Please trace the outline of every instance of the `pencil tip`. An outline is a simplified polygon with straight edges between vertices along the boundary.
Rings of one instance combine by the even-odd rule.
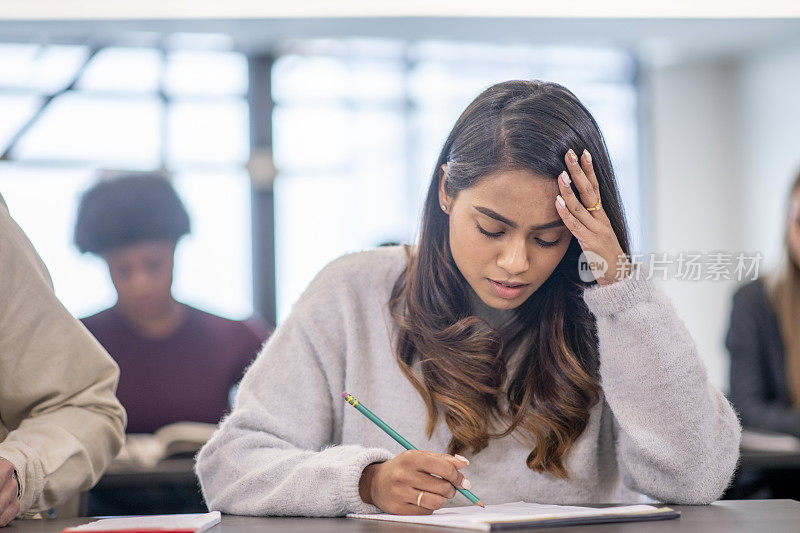
[[[481,502],[483,501],[478,500],[476,503],[476,505],[478,505],[483,508],[485,508],[485,505]]]

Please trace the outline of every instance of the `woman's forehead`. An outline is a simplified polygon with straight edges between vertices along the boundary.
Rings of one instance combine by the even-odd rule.
[[[463,198],[473,205],[490,209],[512,220],[522,227],[534,226],[551,222],[559,218],[554,203],[559,191],[557,182],[555,178],[546,178],[528,171],[514,170],[492,174],[481,180],[474,186],[464,191]]]

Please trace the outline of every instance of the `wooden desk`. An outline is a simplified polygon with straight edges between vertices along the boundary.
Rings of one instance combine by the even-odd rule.
[[[709,506],[671,506],[683,513],[680,519],[664,521],[591,525],[559,528],[535,529],[530,531],[569,533],[640,533],[745,533],[759,532],[778,533],[800,531],[800,502],[792,500],[732,500],[717,502]],[[208,533],[243,533],[281,532],[300,533],[396,533],[403,531],[434,533],[455,532],[460,530],[430,527],[412,526],[382,522],[339,518],[262,518],[231,516],[222,517],[222,523],[209,530]],[[2,533],[59,533],[65,527],[81,524],[93,520],[88,518],[41,520],[15,520]]]

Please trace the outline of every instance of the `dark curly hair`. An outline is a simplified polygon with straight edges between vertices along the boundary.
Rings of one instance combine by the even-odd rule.
[[[101,180],[83,194],[79,205],[74,235],[75,243],[82,253],[91,252],[100,255],[113,249],[147,240],[163,240],[175,242],[190,231],[190,223],[187,211],[170,182],[161,174],[150,173],[146,174],[129,174],[110,179]]]

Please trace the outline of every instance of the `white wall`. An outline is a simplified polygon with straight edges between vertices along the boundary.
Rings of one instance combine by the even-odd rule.
[[[800,106],[797,101],[800,85],[800,51],[800,46],[784,50],[763,50],[737,59],[696,61],[680,60],[665,64],[645,64],[643,70],[643,98],[647,102],[645,132],[650,158],[644,165],[650,180],[644,210],[651,212],[649,251],[673,253],[681,252],[761,252],[764,256],[760,270],[774,266],[780,253],[785,196],[788,184],[800,168]],[[728,355],[724,345],[732,294],[741,281],[681,281],[674,278],[659,284],[669,296],[697,343],[699,352],[706,363],[712,382],[727,391]]]
[[[738,72],[739,99],[738,106],[742,111],[741,171],[744,177],[741,194],[746,200],[742,213],[742,246],[764,250],[767,266],[774,267],[782,249],[783,229],[787,191],[792,181],[800,170],[800,46],[754,55],[745,60]]]
[[[644,209],[650,211],[650,252],[665,253],[672,257],[682,252],[710,253],[716,251],[738,249],[738,166],[732,157],[735,153],[737,123],[735,115],[735,99],[730,90],[736,72],[732,65],[714,62],[688,63],[645,67],[643,88],[649,105],[645,114],[645,137],[649,144],[650,161],[645,162],[651,181]],[[669,275],[669,280],[658,283],[670,297],[697,343],[700,355],[706,362],[712,382],[726,389],[727,359],[722,341],[727,324],[730,294],[736,283],[728,281],[684,281]]]

